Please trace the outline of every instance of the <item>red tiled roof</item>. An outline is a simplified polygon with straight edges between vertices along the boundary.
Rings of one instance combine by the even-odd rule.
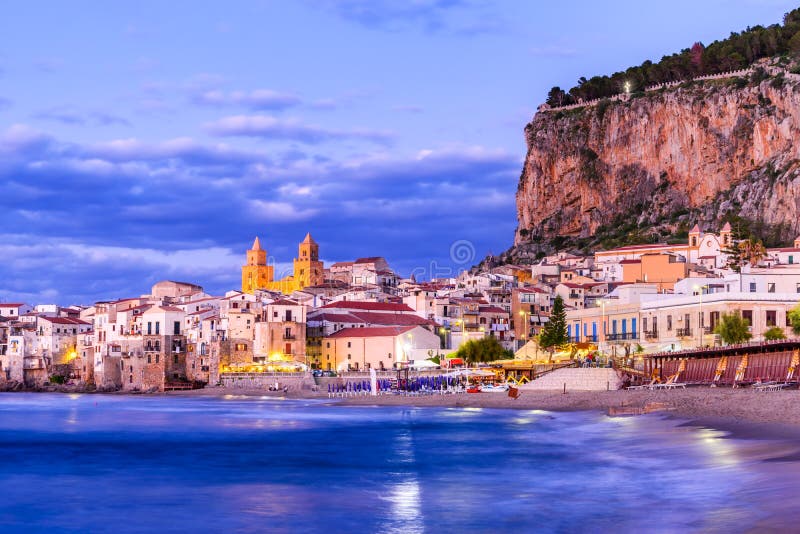
[[[333,323],[353,323],[355,324],[361,322],[361,319],[350,313],[341,313],[324,312],[320,313],[316,313],[307,317],[307,321],[325,321]]]
[[[414,310],[405,304],[376,302],[354,301],[337,301],[325,305],[320,308],[325,309],[346,309],[353,310],[376,311],[407,312],[413,312]]]
[[[0,303],[0,308],[16,308],[26,305],[23,303]]]
[[[359,258],[355,260],[354,264],[374,263],[378,261],[384,260],[385,261],[383,257],[366,257],[364,258]]]
[[[48,321],[54,324],[79,325],[85,325],[89,326],[92,323],[87,322],[77,319],[65,317],[51,317],[41,316],[40,319]]]
[[[368,337],[396,337],[416,328],[415,326],[390,326],[386,327],[379,327],[349,328],[343,329],[329,336],[328,339],[335,338],[346,338],[351,337],[355,338]]]
[[[494,313],[508,313],[506,310],[500,307],[496,306],[483,306],[479,308],[481,312]]]
[[[435,323],[414,314],[401,314],[373,312],[351,312],[361,322],[372,324],[399,326],[430,325]]]
[[[621,264],[640,264],[642,263],[641,260],[628,259],[618,262]]]

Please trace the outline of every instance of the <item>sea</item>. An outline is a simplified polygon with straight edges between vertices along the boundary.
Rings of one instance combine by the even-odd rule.
[[[601,413],[382,406],[340,406],[328,401],[229,396],[209,397],[34,394],[0,393],[0,532],[293,532],[356,533],[491,532],[735,532],[794,526],[796,463],[753,458],[750,444],[726,437],[725,432],[686,424],[663,416],[609,417]]]

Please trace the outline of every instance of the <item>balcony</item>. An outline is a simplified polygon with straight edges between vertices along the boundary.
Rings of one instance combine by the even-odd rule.
[[[288,341],[294,341],[296,338],[297,337],[293,334],[284,334],[282,337],[283,340]]]
[[[650,331],[645,331],[644,334],[645,339],[649,340],[658,339],[659,335],[658,334],[658,330],[652,330]]]
[[[640,336],[635,332],[629,332],[627,333],[613,333],[607,335],[607,341],[615,341],[636,340]]]
[[[508,331],[509,329],[509,324],[503,324],[498,323],[494,324],[491,324],[490,329],[493,331]]]
[[[676,332],[677,337],[690,337],[694,334],[692,334],[692,329],[690,328],[678,328]]]

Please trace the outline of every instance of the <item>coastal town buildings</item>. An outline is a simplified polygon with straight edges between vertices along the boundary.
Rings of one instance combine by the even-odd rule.
[[[729,256],[736,247],[729,224],[715,234],[694,227],[680,243],[625,246],[584,256],[563,252],[547,256],[522,272],[521,266],[504,266],[426,281],[399,278],[383,257],[373,256],[332,264],[327,270],[319,258],[319,246],[308,233],[300,244],[291,275],[277,279],[258,237],[246,255],[241,289],[214,296],[195,283],[166,280],[155,283],[147,294],[82,307],[16,303],[0,304],[0,380],[42,385],[55,377],[123,391],[158,391],[221,383],[245,377],[316,370],[339,373],[395,369],[451,354],[468,341],[494,337],[502,347],[515,351],[528,346],[549,322],[554,299],[560,296],[565,304],[568,339],[610,355],[717,346],[722,342],[714,330],[724,314],[737,313],[747,321],[753,340],[763,340],[766,330],[778,328],[787,336],[793,336],[787,313],[800,302],[800,238],[787,247],[770,249],[752,265],[745,260],[737,271],[729,268]],[[524,350],[524,358],[539,352]]]

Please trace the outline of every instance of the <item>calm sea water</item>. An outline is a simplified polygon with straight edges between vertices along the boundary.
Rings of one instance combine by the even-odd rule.
[[[0,394],[0,531],[207,532],[415,532],[740,531],[757,524],[769,513],[764,504],[787,490],[742,455],[736,443],[715,431],[683,427],[657,417],[610,418],[594,413],[380,407],[331,407],[319,402],[234,398],[226,399]]]

